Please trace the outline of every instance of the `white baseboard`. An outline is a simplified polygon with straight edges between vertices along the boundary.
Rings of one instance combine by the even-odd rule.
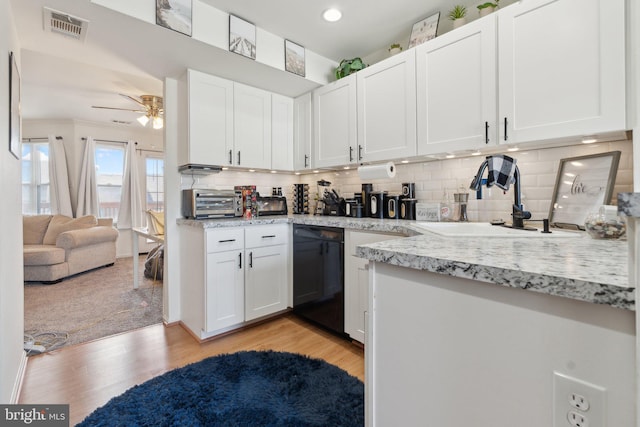
[[[22,386],[26,371],[27,363],[28,359],[26,351],[23,351],[20,363],[13,389],[10,402],[12,404],[17,404],[19,399]]]

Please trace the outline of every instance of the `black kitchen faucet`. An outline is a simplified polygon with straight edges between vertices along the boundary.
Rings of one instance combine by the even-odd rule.
[[[523,208],[521,201],[520,176],[518,165],[515,165],[515,169],[513,176],[514,202],[512,208],[512,223],[511,227],[517,229],[525,229],[524,220],[531,219],[531,213]],[[489,157],[487,157],[480,166],[478,172],[470,184],[470,189],[476,190],[479,200],[481,197],[481,188],[484,180],[482,179],[485,169],[487,169],[489,165]]]

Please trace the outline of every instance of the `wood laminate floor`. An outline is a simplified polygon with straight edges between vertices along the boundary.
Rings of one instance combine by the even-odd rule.
[[[95,409],[135,385],[173,369],[198,361],[210,356],[244,350],[270,350],[294,352],[326,360],[364,381],[364,353],[362,348],[312,325],[292,314],[288,315],[200,344],[185,330],[180,326],[155,325],[87,343],[69,347],[29,358],[19,402],[34,404],[70,404],[70,421],[72,426],[82,420]]]

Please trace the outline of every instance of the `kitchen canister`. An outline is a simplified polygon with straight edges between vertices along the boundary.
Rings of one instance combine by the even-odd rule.
[[[400,219],[409,220],[415,220],[415,211],[417,199],[404,198],[400,200]]]
[[[384,217],[390,219],[395,219],[399,218],[400,208],[400,202],[401,196],[397,195],[384,195]]]
[[[411,199],[415,198],[415,183],[403,183],[402,186],[402,198],[409,198]]]
[[[370,218],[384,218],[384,192],[380,191],[372,191],[369,195],[369,202]]]
[[[369,183],[363,183],[361,191],[362,196],[363,212],[363,216],[367,217],[371,217],[370,206],[370,194],[373,190],[373,184]]]

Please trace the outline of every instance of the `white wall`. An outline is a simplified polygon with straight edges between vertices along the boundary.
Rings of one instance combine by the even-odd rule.
[[[425,425],[455,427],[469,426],[480,427],[544,427],[567,425],[553,423],[553,371],[605,388],[605,423],[592,419],[589,426],[635,426],[634,358],[635,334],[634,313],[630,311],[543,294],[374,262],[372,285],[376,295],[371,339],[366,356],[375,377],[373,409],[376,416],[375,425]]]
[[[227,13],[215,8],[204,2],[198,0],[194,0],[192,8],[192,38],[227,51],[229,47],[228,38],[229,30],[228,25],[230,17]],[[266,31],[262,28],[256,27],[256,38],[260,44],[255,61],[279,70],[284,70],[284,38]],[[138,0],[134,1],[122,0],[91,0],[91,2],[155,25],[155,0]],[[333,79],[333,71],[337,65],[334,61],[321,56],[307,49],[305,53],[306,60],[305,79],[320,84],[326,84]]]
[[[8,0],[0,0],[0,54],[2,66],[0,68],[0,130],[0,192],[3,196],[3,202],[0,211],[0,271],[2,275],[0,288],[0,403],[16,403],[19,384],[26,362],[26,358],[23,348],[24,301],[23,290],[22,245],[21,188],[19,184],[21,180],[21,163],[8,151],[9,117],[8,101],[9,95],[8,57],[11,50],[17,55],[17,63],[20,68],[20,57],[19,46],[13,21],[11,8]]]

